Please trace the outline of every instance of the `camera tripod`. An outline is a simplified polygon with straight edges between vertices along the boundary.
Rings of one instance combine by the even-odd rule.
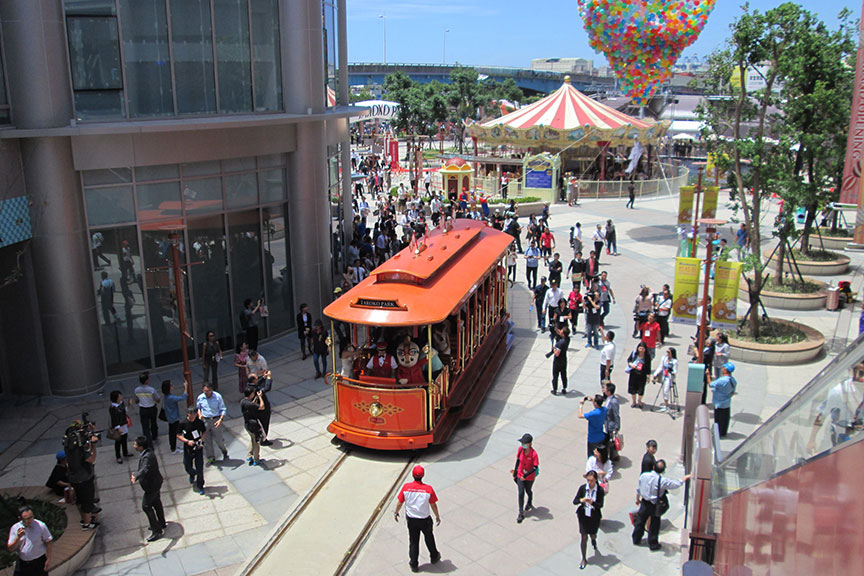
[[[670,401],[668,407],[668,413],[673,420],[681,413],[681,409],[676,380],[672,379],[670,387]],[[659,383],[658,391],[652,406],[652,412],[658,412],[663,405],[659,403],[663,389],[663,383],[662,379]]]

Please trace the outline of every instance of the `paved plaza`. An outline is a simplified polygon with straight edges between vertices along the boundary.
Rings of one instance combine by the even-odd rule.
[[[551,365],[548,335],[536,330],[521,262],[509,304],[515,324],[515,344],[476,418],[458,428],[448,444],[417,454],[440,498],[441,526],[435,530],[443,561],[432,566],[421,545],[421,571],[432,573],[551,575],[575,573],[580,559],[577,522],[572,501],[584,473],[586,424],[577,418],[580,397],[598,392],[599,352],[585,349],[581,334],[573,337],[569,353],[569,395],[550,396]],[[315,380],[311,359],[301,360],[296,336],[290,335],[260,346],[274,373],[272,436],[275,446],[261,449],[265,464],[259,469],[245,465],[247,439],[240,417],[236,369],[225,361],[219,384],[229,409],[228,432],[230,459],[205,470],[206,496],[191,491],[179,454],[169,454],[164,423],[156,452],[166,481],[162,493],[169,525],[164,539],[145,546],[146,518],[140,510],[141,489],[128,483],[138,459],[116,464],[110,442],[98,450],[97,477],[103,515],[93,555],[79,574],[87,576],[115,574],[163,576],[234,573],[254,555],[283,518],[292,511],[341,453],[325,429],[332,416],[332,390],[320,379]],[[655,438],[674,478],[685,474],[678,462],[682,420],[648,410],[658,387],[649,384],[644,412],[629,408],[623,359],[633,349],[631,309],[641,283],[656,289],[674,279],[676,197],[637,201],[637,210],[625,210],[623,201],[586,201],[579,207],[553,206],[551,223],[565,266],[571,256],[566,233],[578,219],[586,232],[607,218],[615,219],[621,256],[601,258],[618,299],[606,322],[618,334],[618,366],[612,378],[619,388],[625,446],[611,483],[598,538],[599,554],[591,556],[584,574],[673,574],[680,570],[679,547],[683,525],[682,489],[671,495],[672,508],[663,521],[660,553],[631,545],[628,512],[633,508],[640,461],[647,438]],[[102,429],[107,423],[108,391],[117,387],[129,398],[137,378],[107,385],[105,394],[76,399],[46,398],[8,398],[0,408],[0,488],[43,484],[49,475],[65,427],[85,409]],[[738,363],[739,394],[733,399],[731,432],[721,446],[728,451],[774,412],[831,359],[827,356],[804,366],[757,366]],[[392,505],[382,514],[349,570],[349,574],[384,576],[408,573],[406,524],[392,521]],[[533,434],[542,472],[535,484],[535,510],[517,525],[516,488],[509,474],[522,433]],[[821,330],[836,353],[858,329],[850,312],[775,312],[780,317],[802,321]],[[668,344],[677,347],[683,364],[693,328],[674,325]],[[854,254],[848,278],[859,291],[861,257]],[[168,377],[180,382],[179,369],[151,374],[154,384]],[[136,408],[132,408],[132,438],[140,432]],[[195,392],[200,391],[201,367],[193,366]],[[321,518],[322,524],[337,522],[338,518]],[[723,234],[732,241],[728,225]]]

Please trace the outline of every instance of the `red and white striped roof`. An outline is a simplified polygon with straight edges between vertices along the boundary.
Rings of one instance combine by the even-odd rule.
[[[615,129],[627,125],[637,128],[648,128],[654,124],[649,121],[641,120],[630,116],[598,102],[581,93],[570,84],[569,79],[565,79],[564,83],[558,90],[546,97],[530,105],[504,116],[486,122],[481,125],[488,128],[500,125],[505,125],[518,130],[524,130],[537,126],[545,126],[564,131],[587,126],[599,129]]]
[[[334,89],[329,86],[326,87],[327,97],[327,107],[335,107],[337,104],[337,96]]]

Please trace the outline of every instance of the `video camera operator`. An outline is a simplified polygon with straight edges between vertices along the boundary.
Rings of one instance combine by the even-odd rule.
[[[99,524],[95,516],[102,510],[95,503],[96,494],[95,481],[95,472],[96,446],[100,439],[100,434],[95,431],[95,424],[88,419],[88,413],[83,413],[81,421],[76,421],[66,429],[63,441],[67,461],[68,479],[76,493],[76,503],[79,510],[82,530],[88,530],[95,529]]]
[[[272,410],[270,401],[266,394],[271,390],[272,386],[271,372],[268,368],[266,360],[257,350],[250,349],[247,367],[249,374],[248,384],[256,387],[256,389],[261,391],[264,402],[264,408],[259,415],[259,420],[263,429],[264,435],[261,445],[266,446],[272,445],[272,441],[267,438]]]

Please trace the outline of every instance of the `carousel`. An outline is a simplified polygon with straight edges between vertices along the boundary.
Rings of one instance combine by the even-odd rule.
[[[586,96],[571,85],[569,76],[565,78],[561,88],[537,102],[498,118],[480,123],[468,122],[468,132],[475,144],[475,158],[478,154],[478,141],[490,146],[501,146],[525,151],[521,161],[523,165],[522,194],[539,197],[546,201],[562,200],[561,187],[566,178],[569,187],[574,179],[580,188],[600,196],[621,194],[633,180],[644,194],[642,180],[666,180],[665,168],[657,160],[656,149],[668,129],[668,123],[633,117]]]

